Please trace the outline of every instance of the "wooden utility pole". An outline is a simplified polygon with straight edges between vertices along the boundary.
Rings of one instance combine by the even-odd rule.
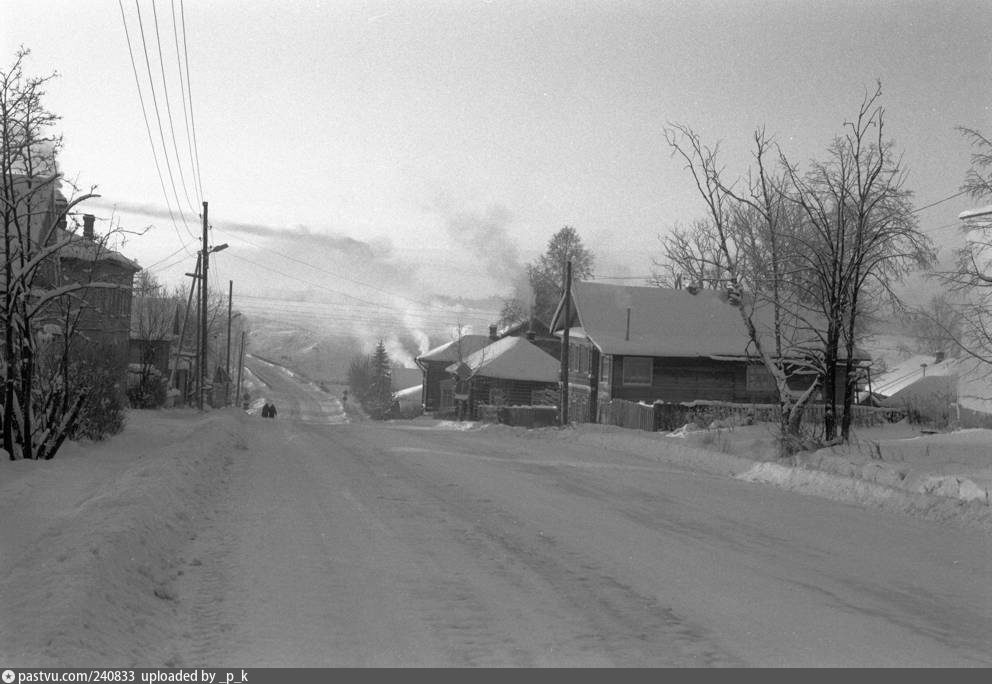
[[[198,409],[204,409],[207,386],[208,314],[208,275],[209,261],[208,238],[208,203],[203,201],[202,226],[202,277],[200,293],[201,297],[200,302],[201,306],[200,317],[200,355],[201,363],[199,371],[200,385],[200,391],[198,397]]]
[[[225,372],[225,405],[230,405],[230,400],[229,392],[230,386],[231,335],[232,311],[233,281],[229,279],[228,315],[227,326],[227,346]]]
[[[202,252],[198,256],[198,264],[200,268],[199,274],[195,281],[196,318],[194,348],[195,352],[194,356],[195,360],[194,388],[197,406],[199,404],[201,393],[201,328],[200,324],[202,273]]]
[[[199,277],[201,258],[198,253],[195,271],[191,274],[185,274],[193,278],[193,282],[191,286],[180,332],[173,367],[170,372],[168,387],[171,389],[175,381],[175,376],[178,366],[190,311],[197,282]],[[184,390],[183,397],[184,403],[187,398]],[[187,379],[187,389],[188,387],[188,377]]]
[[[238,373],[236,391],[235,406],[240,405],[240,400],[242,376],[242,370],[244,363],[245,344],[246,342],[245,331],[242,329],[241,338],[241,343],[239,355]]]
[[[560,421],[561,428],[567,426],[569,422],[569,356],[570,334],[570,323],[572,264],[570,260],[566,262],[564,281],[563,320],[563,332],[561,350],[561,398]]]

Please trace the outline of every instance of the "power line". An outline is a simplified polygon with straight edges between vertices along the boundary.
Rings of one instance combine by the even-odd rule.
[[[180,252],[185,250],[188,252],[187,245],[183,244],[181,247],[174,252],[144,268],[143,270],[152,271],[157,266],[163,262],[169,260]],[[171,264],[156,270],[164,270],[176,264]]]
[[[190,67],[189,69],[188,46],[186,35],[186,30],[184,8],[184,1],[180,0],[180,9],[183,39],[183,48],[186,65],[186,92],[189,99],[189,113],[193,136],[193,147],[195,154],[195,158],[197,181],[199,184],[199,193],[202,198],[204,194],[202,186],[202,173],[199,160],[198,149],[191,87],[189,77]]]
[[[910,213],[914,214],[929,208],[933,207],[965,194],[969,191],[966,190],[962,190],[954,194],[939,200],[913,210]]]
[[[133,48],[130,39],[124,10],[122,0],[119,0],[119,5],[126,37],[132,69],[134,74],[140,103],[148,137],[156,169],[160,184],[170,217],[172,223],[180,242],[184,244],[175,219],[164,183],[164,179],[161,173],[161,169],[158,161],[157,154],[147,115],[147,111],[133,54]]]
[[[184,174],[182,160],[179,154],[175,135],[173,119],[171,112],[171,104],[168,92],[163,53],[162,52],[156,6],[154,0],[152,0],[152,5],[157,47],[161,72],[163,81],[163,89],[174,152],[176,156],[177,165],[187,205],[190,209],[193,216],[197,214],[191,203],[188,192]]]
[[[185,226],[191,237],[197,239],[190,229],[181,206],[175,184],[165,142],[157,100],[147,48],[140,8],[140,3],[136,0],[135,1],[140,31],[142,39],[142,44],[153,102],[155,112],[166,165],[171,185],[176,201],[178,210]]]
[[[333,277],[395,297],[425,307],[435,307],[440,306],[433,302],[427,302],[411,298],[397,292],[388,290],[329,271],[292,256],[271,248],[263,246],[239,235],[235,234],[217,227],[218,231],[258,248],[292,261],[308,267],[323,274]]]
[[[381,303],[368,300],[355,296],[343,291],[334,289],[278,270],[271,267],[245,258],[236,254],[229,255],[259,268],[270,271],[277,274],[329,292],[343,296],[368,305],[380,310],[384,309],[403,312],[404,310]],[[427,307],[428,305],[419,302],[417,303]]]
[[[175,0],[170,0],[170,4],[173,27],[173,33],[176,50],[177,64],[181,94],[181,99],[184,116],[184,125],[191,168],[194,176],[193,180],[194,192],[197,196],[198,205],[202,205],[202,196],[199,192],[198,170],[194,164],[194,159],[192,141],[190,131],[189,117],[186,105],[186,91],[184,83],[182,60],[179,49],[178,27],[177,27],[175,11]]]

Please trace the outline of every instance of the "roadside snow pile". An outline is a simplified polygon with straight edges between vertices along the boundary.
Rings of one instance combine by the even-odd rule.
[[[508,438],[550,440],[580,444],[604,453],[620,452],[750,482],[769,484],[798,492],[895,511],[934,521],[958,520],[992,533],[992,430],[972,430],[921,436],[916,426],[897,424],[859,430],[853,444],[801,454],[794,458],[794,466],[778,460],[773,426],[763,424],[725,429],[695,429],[691,426],[666,434],[593,424],[575,424],[566,429],[552,428],[531,429],[489,425],[490,430],[500,430]]]
[[[917,493],[849,476],[838,475],[822,471],[765,462],[755,464],[747,471],[737,475],[737,479],[748,482],[774,485],[785,489],[836,500],[867,505],[940,522],[954,519],[992,534],[992,509],[981,499],[950,498],[935,491]]]
[[[864,480],[908,491],[961,499],[968,501],[976,500],[989,505],[992,486],[992,430],[975,429],[946,433],[893,437],[881,429],[873,432],[861,431],[851,443],[796,456],[797,465]]]
[[[756,464],[737,477],[745,481],[771,484],[788,489],[839,500],[879,506],[933,520],[958,518],[992,533],[992,431],[976,429],[942,434],[921,435],[907,424],[860,430],[852,443],[797,455],[792,466],[768,462]]]
[[[186,409],[171,411],[130,411],[124,433],[101,443],[68,443],[52,462],[6,461],[0,464],[0,607],[0,662],[26,667],[75,666],[183,666],[175,654],[164,652],[162,644],[175,642],[177,608],[174,582],[186,563],[178,552],[191,538],[199,520],[209,513],[210,502],[225,484],[237,453],[248,448],[235,422],[250,420],[239,411],[218,411],[203,415]]]
[[[449,430],[466,431],[475,429],[479,427],[480,423],[473,421],[461,421],[439,420],[434,427],[445,430]]]

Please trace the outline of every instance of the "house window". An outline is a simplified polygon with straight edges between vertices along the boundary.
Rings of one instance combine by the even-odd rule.
[[[600,380],[604,385],[608,385],[610,374],[610,366],[612,362],[612,357],[607,355],[602,355],[600,361]]]
[[[631,385],[650,386],[652,383],[652,375],[653,359],[650,357],[624,357],[622,363],[622,381],[623,385]]]

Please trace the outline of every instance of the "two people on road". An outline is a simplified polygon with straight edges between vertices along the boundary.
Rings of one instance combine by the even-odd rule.
[[[276,407],[273,403],[266,401],[262,408],[261,415],[264,418],[275,418],[277,413]]]

